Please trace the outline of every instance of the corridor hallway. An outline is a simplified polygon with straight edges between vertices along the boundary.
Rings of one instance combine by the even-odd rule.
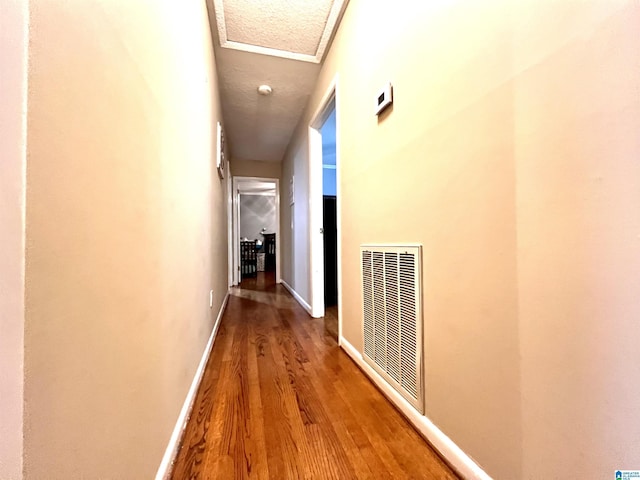
[[[243,281],[242,288],[233,288],[194,406],[172,474],[173,480],[250,478],[271,479],[379,479],[396,478],[419,479],[458,479],[337,345],[332,321],[325,328],[325,319],[311,319],[283,287],[261,274],[258,278]]]

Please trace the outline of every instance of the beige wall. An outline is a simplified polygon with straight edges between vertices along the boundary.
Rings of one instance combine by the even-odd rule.
[[[351,0],[299,129],[283,164],[283,195],[286,199],[289,175],[308,172],[306,128],[331,80],[339,73],[338,116],[342,211],[342,292],[360,292],[358,245],[373,242],[420,242],[424,247],[424,286],[426,415],[495,479],[608,478],[617,468],[638,468],[640,428],[640,350],[633,345],[640,336],[638,282],[640,275],[640,217],[637,212],[640,201],[640,60],[637,30],[640,20],[638,2],[597,0],[580,2],[501,1],[395,2]],[[358,294],[342,294],[344,337],[361,351],[361,301]],[[372,107],[376,93],[389,80],[394,86],[394,107],[377,120]],[[304,231],[290,233],[287,216],[282,214],[283,245],[292,245]],[[291,265],[308,261],[304,253],[295,251],[283,279],[297,282]]]
[[[515,99],[519,114],[514,134],[516,145],[518,236],[518,291],[522,390],[523,470],[529,478],[574,477],[607,478],[618,468],[638,469],[640,461],[640,354],[640,295],[640,215],[640,75],[639,2],[599,2],[584,5],[568,4],[560,11],[547,7],[528,12],[525,53],[538,60],[516,84]],[[562,30],[560,18],[571,19],[571,29]],[[551,26],[561,33],[550,36]],[[552,17],[556,25],[547,25]]]
[[[297,138],[302,141],[296,142],[297,149],[293,150],[289,148],[282,165],[281,200],[281,210],[280,214],[281,228],[281,277],[307,304],[311,305],[310,273],[311,269],[310,254],[309,205],[308,199],[309,183],[308,147],[303,136],[299,132]],[[291,179],[293,182],[294,203],[290,204]]]
[[[280,178],[281,172],[281,162],[272,162],[248,160],[233,159],[230,163],[231,173],[234,176],[260,177],[267,178]]]
[[[26,240],[25,421],[25,472],[28,479],[112,478],[123,479],[152,478],[158,467],[227,289],[226,204],[224,186],[212,165],[215,149],[215,124],[221,117],[210,32],[204,1],[183,2],[134,0],[101,2],[93,1],[31,0]],[[209,309],[209,289],[214,291],[214,309]]]
[[[26,158],[26,125],[28,9],[24,2],[11,0],[0,3],[0,405],[0,478],[10,480],[22,478],[23,432],[22,424],[23,408],[24,277],[24,206],[25,184],[24,173]]]

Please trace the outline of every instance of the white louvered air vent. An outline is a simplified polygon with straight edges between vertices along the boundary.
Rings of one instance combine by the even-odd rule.
[[[364,359],[392,386],[422,414],[424,410],[422,379],[422,340],[423,336],[421,294],[421,246],[361,245],[363,301]]]

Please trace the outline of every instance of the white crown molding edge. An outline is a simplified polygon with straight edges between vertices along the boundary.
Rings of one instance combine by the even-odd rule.
[[[272,56],[311,63],[321,63],[317,56],[308,55],[265,47],[233,41],[225,40],[223,43],[221,40],[221,47],[241,51]]]
[[[334,0],[330,11],[322,34],[316,52],[316,58],[318,59],[318,63],[322,61],[327,47],[336,28],[337,23],[345,9],[348,0]]]

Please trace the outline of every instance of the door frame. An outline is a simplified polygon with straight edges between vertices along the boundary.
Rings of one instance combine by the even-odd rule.
[[[230,194],[232,205],[232,242],[233,248],[229,250],[232,252],[232,286],[238,286],[240,282],[239,266],[240,268],[240,251],[239,247],[240,237],[240,193],[239,184],[242,182],[249,182],[253,181],[275,183],[276,225],[275,231],[276,235],[276,283],[281,283],[280,246],[281,242],[280,229],[280,190],[279,179],[275,178],[259,177],[233,176],[232,183],[232,189]]]
[[[225,170],[227,174],[226,180],[227,198],[227,232],[228,252],[228,256],[227,260],[228,264],[228,288],[234,285],[234,278],[233,260],[234,256],[233,231],[234,226],[233,221],[233,210],[234,206],[233,197],[233,187],[232,176],[230,172],[229,163],[226,159]]]
[[[334,107],[336,118],[336,211],[337,242],[338,308],[338,344],[342,343],[342,262],[341,225],[342,199],[341,186],[340,131],[339,81],[339,77],[337,73],[326,90],[317,108],[311,118],[308,129],[309,147],[309,211],[310,269],[311,315],[316,318],[324,316],[325,312],[324,297],[324,259],[322,227],[323,223],[323,169],[322,139],[321,128]]]

